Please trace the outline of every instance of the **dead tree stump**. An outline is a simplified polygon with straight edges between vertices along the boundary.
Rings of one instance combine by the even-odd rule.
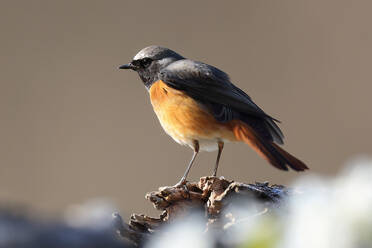
[[[202,177],[199,182],[188,182],[184,185],[180,187],[176,187],[172,186],[162,187],[157,191],[151,192],[146,194],[146,199],[153,203],[154,207],[163,213],[157,218],[150,217],[143,214],[132,214],[130,219],[129,224],[124,223],[121,217],[118,213],[114,213],[114,225],[116,230],[121,237],[130,241],[135,245],[140,247],[143,242],[149,238],[156,232],[159,227],[168,223],[174,219],[193,210],[198,209],[204,211],[207,219],[206,226],[216,225],[221,218],[228,218],[235,222],[235,219],[230,216],[221,216],[221,212],[228,206],[233,203],[232,199],[243,200],[248,201],[254,199],[254,202],[262,202],[262,206],[265,210],[279,207],[282,200],[291,193],[285,186],[275,185],[270,186],[268,182],[262,183],[248,184],[240,183],[228,180],[222,177]]]

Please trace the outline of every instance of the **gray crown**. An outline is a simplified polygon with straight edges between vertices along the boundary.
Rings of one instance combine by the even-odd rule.
[[[179,59],[182,59],[183,57],[177,53],[167,48],[166,48],[159,46],[154,45],[145,48],[140,51],[134,56],[133,60],[139,60],[145,58],[150,58],[154,60],[156,60],[164,58],[171,57]]]

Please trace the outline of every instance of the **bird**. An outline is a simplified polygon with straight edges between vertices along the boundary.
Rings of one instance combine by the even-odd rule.
[[[292,169],[296,171],[303,171],[309,168],[303,162],[280,147],[283,143],[284,135],[276,123],[281,122],[265,113],[252,99],[249,95],[232,83],[229,76],[221,70],[211,65],[201,62],[186,58],[171,49],[160,46],[153,45],[144,48],[137,53],[129,63],[119,66],[119,69],[129,69],[137,72],[149,94],[151,103],[163,129],[170,136],[178,143],[193,148],[193,155],[181,179],[175,186],[185,185],[189,173],[199,152],[204,151],[210,152],[218,151],[212,175],[216,177],[222,151],[226,142],[243,142],[247,144],[263,158],[276,168],[282,170]]]

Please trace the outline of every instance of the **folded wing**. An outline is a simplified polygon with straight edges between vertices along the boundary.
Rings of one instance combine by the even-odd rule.
[[[204,106],[209,110],[218,121],[223,122],[227,122],[233,120],[241,120],[253,128],[257,134],[266,140],[282,144],[284,136],[275,122],[277,120],[268,115],[254,103],[248,95],[230,82],[228,75],[222,71],[214,67],[201,62],[197,62],[192,60],[185,59],[176,61],[165,68],[159,73],[159,78],[164,82],[171,87],[184,92]]]

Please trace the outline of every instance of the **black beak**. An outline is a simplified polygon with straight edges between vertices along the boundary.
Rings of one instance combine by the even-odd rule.
[[[135,69],[134,65],[131,63],[129,63],[127,64],[122,65],[118,68],[121,69]]]

